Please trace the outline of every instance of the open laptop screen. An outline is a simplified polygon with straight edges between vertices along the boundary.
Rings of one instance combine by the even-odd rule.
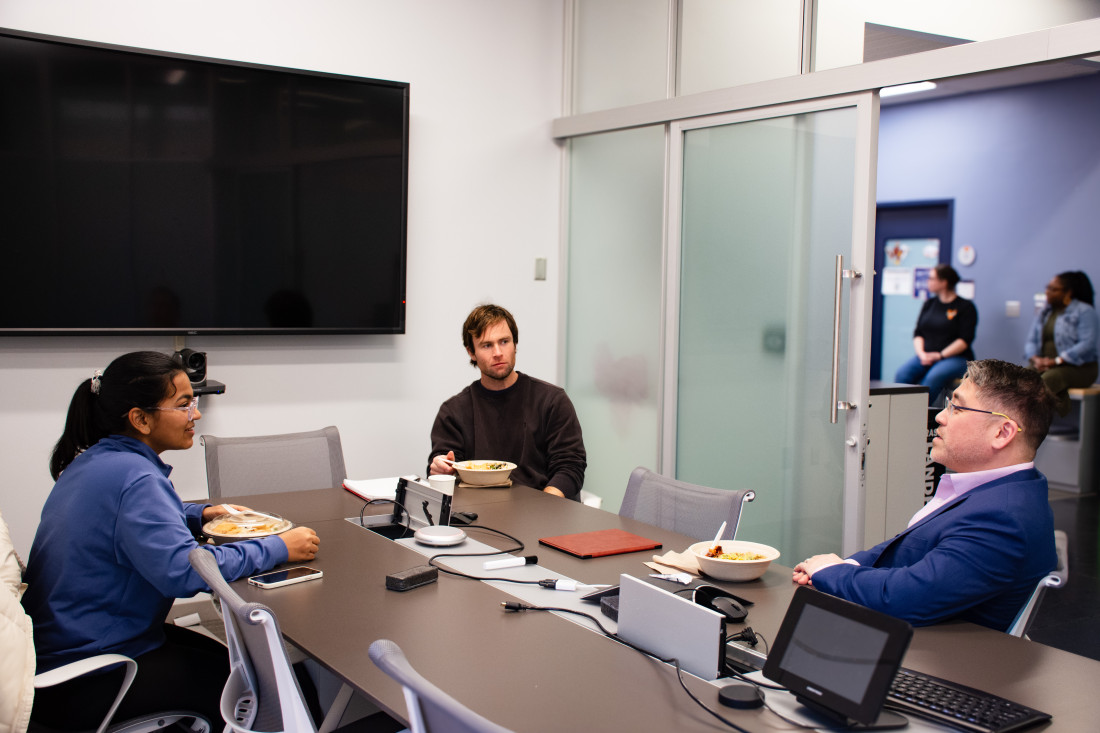
[[[805,704],[841,719],[870,724],[877,718],[912,636],[912,628],[907,622],[802,586],[796,592],[763,670],[765,676],[785,686]]]

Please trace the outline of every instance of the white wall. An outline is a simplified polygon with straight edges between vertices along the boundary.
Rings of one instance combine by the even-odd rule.
[[[342,434],[348,474],[360,478],[422,472],[429,449],[428,431],[439,403],[476,377],[460,345],[461,321],[472,306],[491,299],[513,310],[521,330],[518,369],[558,383],[561,149],[550,138],[550,121],[561,114],[562,0],[192,0],[184,4],[133,0],[2,0],[0,27],[204,56],[411,82],[407,302],[407,332],[399,336],[243,337],[189,337],[187,346],[208,353],[210,377],[228,384],[226,394],[205,398],[197,432],[224,435],[275,433],[337,425]],[[50,486],[47,463],[75,386],[118,354],[136,349],[174,350],[173,338],[166,337],[0,337],[0,506],[18,550],[26,557]],[[183,498],[204,497],[206,485],[202,446],[163,456],[175,469],[172,477]],[[549,258],[548,281],[533,281],[535,257]]]

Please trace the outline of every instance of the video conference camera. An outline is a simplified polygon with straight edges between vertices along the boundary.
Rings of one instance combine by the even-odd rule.
[[[193,386],[202,386],[206,384],[207,364],[207,357],[205,352],[200,352],[185,348],[175,353],[183,363],[184,370]]]

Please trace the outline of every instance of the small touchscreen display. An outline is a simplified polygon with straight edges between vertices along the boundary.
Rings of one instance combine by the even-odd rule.
[[[764,676],[785,686],[803,702],[842,720],[854,720],[867,725],[875,721],[881,711],[890,685],[902,661],[912,635],[912,628],[904,621],[806,587],[799,587],[785,616],[763,670]]]

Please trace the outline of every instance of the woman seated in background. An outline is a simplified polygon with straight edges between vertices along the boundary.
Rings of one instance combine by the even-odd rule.
[[[933,295],[923,305],[916,324],[913,340],[915,355],[896,370],[895,381],[907,384],[919,384],[929,387],[929,404],[934,403],[944,389],[953,381],[962,377],[966,370],[967,361],[975,359],[971,345],[974,339],[978,318],[977,310],[972,302],[957,295],[955,289],[960,277],[950,265],[938,264],[930,271],[927,283],[928,292]]]
[[[1088,276],[1079,270],[1057,274],[1046,287],[1047,304],[1040,310],[1031,328],[1025,348],[1025,354],[1031,367],[1039,371],[1046,386],[1056,398],[1056,407],[1061,416],[1067,415],[1070,408],[1068,389],[1089,387],[1096,381],[1098,374],[1098,318],[1094,306],[1094,291]]]
[[[203,714],[218,730],[220,694],[229,673],[227,648],[207,636],[164,622],[175,597],[189,597],[208,588],[187,560],[204,522],[223,512],[216,506],[182,503],[168,477],[171,468],[158,457],[162,451],[192,447],[195,423],[201,416],[188,378],[179,360],[156,352],[137,352],[123,355],[79,386],[71,401],[63,433],[52,454],[50,468],[56,483],[46,501],[29,557],[23,606],[33,621],[38,673],[96,654],[119,653],[136,659],[138,672],[115,717],[115,721],[171,709]],[[117,667],[105,673],[88,675],[36,692],[31,719],[50,727],[62,729],[96,729],[118,691],[124,668]],[[207,548],[216,556],[223,575],[230,580],[268,570],[281,563],[315,558],[319,542],[314,530],[299,526],[282,534]]]

